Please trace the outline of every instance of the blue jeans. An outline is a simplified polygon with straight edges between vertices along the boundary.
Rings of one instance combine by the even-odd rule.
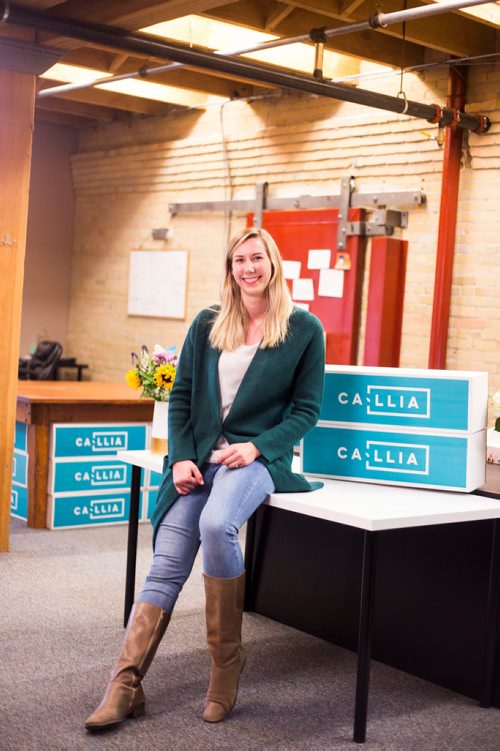
[[[244,467],[229,470],[225,465],[206,463],[201,469],[205,483],[184,496],[180,496],[164,517],[157,532],[152,566],[138,599],[158,606],[171,613],[180,592],[190,573],[201,541],[203,560],[203,571],[210,576],[220,578],[231,578],[241,575],[244,570],[244,562],[238,539],[238,533],[241,526],[274,490],[274,484],[266,467],[257,460]]]

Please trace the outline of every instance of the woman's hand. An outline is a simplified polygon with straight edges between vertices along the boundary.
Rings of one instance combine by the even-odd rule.
[[[172,470],[173,482],[177,492],[181,495],[186,495],[198,486],[204,484],[203,476],[195,463],[190,460],[184,460],[173,463]]]
[[[246,466],[255,460],[260,455],[260,451],[255,446],[252,442],[245,442],[233,444],[220,451],[218,458],[218,463],[223,464],[229,468],[234,469]]]

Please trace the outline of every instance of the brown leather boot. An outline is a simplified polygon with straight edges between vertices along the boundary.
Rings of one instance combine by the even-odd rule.
[[[239,677],[246,661],[246,655],[241,642],[241,630],[245,584],[245,573],[237,577],[227,579],[204,576],[206,599],[207,642],[212,659],[210,682],[206,698],[203,719],[208,722],[219,722],[230,712],[236,701]]]
[[[89,730],[95,731],[104,729],[119,723],[126,717],[138,717],[144,713],[145,700],[141,682],[150,665],[169,622],[171,616],[158,606],[146,602],[138,601],[132,609],[120,653],[111,673],[111,678],[101,703],[85,722],[85,727]]]

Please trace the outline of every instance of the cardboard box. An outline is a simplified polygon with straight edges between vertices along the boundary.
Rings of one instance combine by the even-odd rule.
[[[50,494],[58,494],[79,493],[89,491],[98,492],[108,490],[130,490],[132,466],[112,458],[104,459],[98,457],[89,461],[88,459],[51,461],[49,465],[49,477],[48,490]]]
[[[130,509],[130,490],[124,492],[98,492],[75,495],[69,495],[53,494],[48,496],[47,503],[47,527],[52,530],[68,528],[123,524],[128,522]],[[139,520],[143,520],[143,511],[147,516],[147,497],[142,490],[140,499]]]
[[[304,437],[302,452],[302,472],[316,476],[371,482],[470,492],[485,483],[485,470],[486,431],[463,435],[392,429],[382,426],[364,427],[319,423]]]
[[[19,518],[23,520],[27,520],[28,504],[28,489],[19,485],[13,483],[11,491],[11,500],[10,511],[12,516]]]
[[[12,482],[27,489],[28,481],[28,453],[14,449],[12,469]]]
[[[98,424],[53,424],[51,434],[51,459],[70,458],[99,457],[103,458],[115,456],[119,450],[142,450],[146,448],[150,423],[134,423],[130,424],[118,423],[100,423]]]
[[[404,428],[411,427],[426,431],[454,431],[470,433],[485,429],[487,424],[488,374],[484,372],[361,367],[327,365],[325,369],[325,385],[320,420],[338,424],[383,425]]]

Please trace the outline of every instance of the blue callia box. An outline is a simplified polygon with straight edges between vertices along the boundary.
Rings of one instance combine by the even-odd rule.
[[[47,525],[49,529],[73,528],[77,527],[126,523],[129,519],[130,507],[130,491],[120,493],[100,492],[78,495],[48,495]],[[139,520],[145,519],[147,499],[144,492],[140,493]]]
[[[142,450],[146,448],[147,434],[147,424],[111,424],[87,424],[75,425],[57,424],[53,426],[52,439],[52,459],[57,459],[67,457],[111,456],[122,450]]]
[[[330,426],[319,423],[305,438],[303,443],[302,470],[306,474],[362,481],[415,486],[469,492],[484,483],[485,463],[485,431],[479,431],[473,434],[428,434],[417,432],[362,428],[351,426]]]
[[[11,493],[11,505],[10,509],[11,515],[24,520],[27,520],[28,504],[28,488],[13,483]]]
[[[487,420],[488,376],[487,372],[475,372],[344,366],[326,365],[325,384],[320,421],[344,424],[384,425],[398,427],[411,427],[426,430],[474,432],[485,429]]]
[[[121,489],[130,490],[131,466],[115,460],[101,460],[97,458],[90,461],[59,461],[51,463],[49,478],[49,493],[76,493],[97,490]]]
[[[159,488],[162,479],[162,475],[163,474],[152,471],[150,473],[150,477],[149,481],[151,489],[152,488]]]
[[[28,457],[27,453],[15,449],[13,454],[12,475],[12,482],[27,489],[28,481]]]
[[[19,421],[16,421],[15,428],[15,437],[14,448],[20,451],[27,452],[27,425]]]
[[[302,447],[302,471],[308,474],[326,477],[470,492],[484,484],[488,387],[488,375],[484,372],[449,371],[326,365],[322,408],[317,426],[304,437]]]

